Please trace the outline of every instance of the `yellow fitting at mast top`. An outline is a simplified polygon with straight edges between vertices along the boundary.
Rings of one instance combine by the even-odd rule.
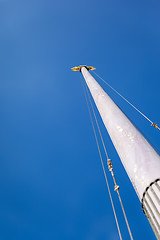
[[[81,65],[80,66],[71,68],[72,71],[80,71],[81,72],[82,67],[84,67],[88,70],[93,70],[97,69],[91,66]]]

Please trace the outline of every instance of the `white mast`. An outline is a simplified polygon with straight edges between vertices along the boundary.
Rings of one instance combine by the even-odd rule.
[[[137,129],[129,120],[126,116],[113,101],[105,92],[88,71],[93,69],[84,66],[80,66],[79,69],[82,73],[93,98],[101,116],[106,128],[117,151],[124,167],[130,179],[141,202],[143,210],[149,221],[156,235],[157,239],[160,239],[160,157],[157,153]]]

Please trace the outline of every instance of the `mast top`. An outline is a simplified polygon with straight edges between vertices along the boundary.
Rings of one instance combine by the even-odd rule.
[[[72,71],[77,71],[81,72],[82,67],[85,67],[88,71],[91,70],[95,70],[96,68],[91,66],[81,65],[80,66],[71,68]]]

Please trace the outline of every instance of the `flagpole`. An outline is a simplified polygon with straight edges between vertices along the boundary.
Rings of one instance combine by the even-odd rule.
[[[141,201],[143,210],[149,221],[156,235],[157,239],[160,239],[160,157],[154,149],[137,129],[130,121],[127,117],[106,93],[93,77],[89,71],[91,67],[81,66],[77,69],[81,72],[84,78],[92,96],[100,114],[106,128],[115,147],[125,169],[140,200]]]

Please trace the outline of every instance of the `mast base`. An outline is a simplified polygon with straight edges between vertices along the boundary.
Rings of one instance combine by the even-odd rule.
[[[143,211],[148,219],[156,236],[158,240],[160,240],[160,179],[157,179],[149,185],[146,189],[143,195],[142,200],[142,207]]]

